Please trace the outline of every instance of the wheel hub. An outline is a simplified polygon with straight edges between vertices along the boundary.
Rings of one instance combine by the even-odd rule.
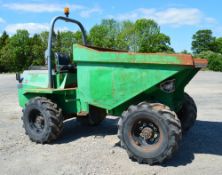
[[[152,129],[148,127],[144,127],[146,128],[143,128],[140,134],[140,136],[144,138],[145,140],[149,139],[153,137],[153,133],[154,133]]]
[[[34,123],[35,125],[38,129],[42,129],[44,126],[44,118],[41,116],[37,116]]]
[[[136,122],[133,128],[133,134],[136,144],[140,146],[145,146],[152,145],[158,142],[160,134],[158,129],[156,125],[150,121],[146,120],[138,120],[140,121]]]

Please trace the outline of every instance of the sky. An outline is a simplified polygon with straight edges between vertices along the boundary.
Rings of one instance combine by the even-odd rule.
[[[157,0],[98,0],[74,0],[76,1],[66,0],[61,1],[51,0],[46,1],[42,0],[18,0],[20,1],[10,0],[5,1],[0,0],[0,35],[4,30],[11,35],[15,33],[17,29],[27,29],[32,34],[41,32],[49,29],[51,19],[55,16],[63,15],[63,8],[67,6],[70,8],[70,18],[73,18],[82,22],[88,32],[94,24],[99,24],[102,19],[108,19],[112,18],[119,21],[124,20],[128,20],[135,21],[141,18],[154,19],[160,26],[161,32],[171,37],[171,46],[178,52],[185,50],[191,51],[192,36],[198,29],[212,29],[214,37],[222,37],[222,17],[221,13],[222,1],[216,0]],[[67,24],[63,22],[61,22],[56,25],[57,30],[71,30],[75,31],[79,28]]]

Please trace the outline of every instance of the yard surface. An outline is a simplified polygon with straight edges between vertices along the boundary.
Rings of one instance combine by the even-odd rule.
[[[194,127],[184,136],[179,150],[173,158],[162,165],[148,166],[150,165],[141,165],[130,160],[127,155],[126,151],[118,146],[117,129],[117,125],[118,119],[114,117],[108,117],[99,127],[83,127],[78,124],[75,119],[66,121],[62,137],[54,143],[49,145],[44,145],[32,143],[24,133],[21,120],[22,110],[18,105],[15,75],[9,74],[0,75],[0,174],[3,175],[49,175],[53,174],[60,175],[106,175],[110,174],[117,175],[121,174],[126,175],[173,174],[185,175],[188,174],[193,175],[222,174],[222,79],[222,73],[208,72],[199,72],[187,87],[186,90],[195,100],[198,108],[198,119]]]

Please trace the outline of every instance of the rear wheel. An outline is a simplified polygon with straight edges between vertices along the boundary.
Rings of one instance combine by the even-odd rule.
[[[98,125],[105,119],[107,114],[105,109],[102,109],[94,106],[90,106],[89,109],[89,114],[86,116],[77,117],[77,121],[81,123],[82,125],[87,126],[94,126]]]
[[[121,142],[121,146],[125,148],[130,158],[140,163],[146,163],[150,165],[163,162],[165,160],[170,158],[177,149],[179,142],[181,138],[181,126],[180,122],[175,113],[171,111],[167,106],[158,103],[148,104],[150,103],[143,102],[138,105],[134,106],[130,106],[127,111],[124,111],[118,123],[118,136]]]
[[[181,122],[183,132],[185,132],[189,130],[194,124],[196,120],[197,116],[197,108],[195,103],[192,97],[190,97],[186,92],[184,95],[184,99],[182,108],[181,109],[178,113],[178,116]]]
[[[37,97],[32,99],[28,102],[23,110],[23,115],[22,117],[23,123],[26,133],[32,141],[39,143],[48,143],[54,140],[59,136],[62,131],[63,125],[63,118],[61,113],[61,109],[58,108],[56,104],[52,102],[48,99],[44,97]]]

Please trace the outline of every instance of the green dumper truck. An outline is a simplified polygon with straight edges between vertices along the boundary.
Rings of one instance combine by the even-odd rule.
[[[121,116],[118,123],[118,135],[121,145],[127,152],[130,158],[141,163],[153,164],[160,163],[170,158],[177,149],[183,133],[187,131],[194,124],[197,114],[197,108],[192,98],[184,92],[184,88],[199,70],[207,65],[207,61],[203,59],[193,59],[191,55],[178,54],[138,53],[132,53],[88,46],[84,28],[80,22],[66,17],[59,16],[53,19],[49,36],[48,47],[46,54],[47,63],[47,67],[42,67],[37,70],[26,70],[21,75],[17,73],[19,105],[24,109],[22,119],[26,133],[32,141],[39,143],[49,143],[58,138],[62,131],[63,125],[63,121],[71,117],[76,117],[79,122],[89,125],[97,125],[101,123],[107,115]],[[76,24],[81,28],[84,45],[73,45],[73,57],[71,58],[61,53],[52,53],[52,38],[54,29],[54,25],[57,20],[62,20]],[[55,61],[54,66],[52,63],[52,54],[55,54]]]

